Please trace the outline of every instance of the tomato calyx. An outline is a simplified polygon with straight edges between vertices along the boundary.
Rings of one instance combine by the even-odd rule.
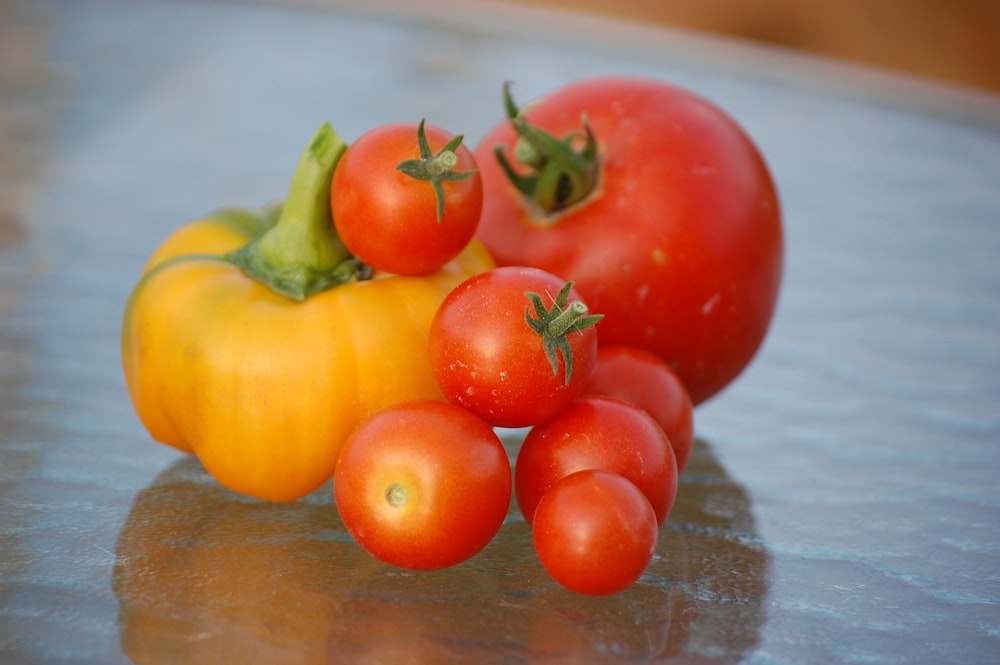
[[[329,123],[324,123],[316,133],[301,156],[294,172],[286,202],[275,225],[238,250],[225,254],[223,258],[239,267],[248,275],[280,294],[299,301],[339,285],[369,278],[372,272],[370,268],[352,256],[336,233],[329,206],[330,184],[334,170],[347,146]]]
[[[529,124],[510,94],[510,82],[504,83],[504,103],[507,115],[519,138],[512,150],[513,157],[529,171],[525,175],[515,169],[504,153],[506,146],[495,146],[494,153],[502,169],[515,187],[545,212],[555,212],[579,202],[585,198],[596,188],[598,177],[597,142],[584,113],[581,120],[585,133],[572,132],[560,139],[548,132]],[[578,147],[582,139],[583,147]]]
[[[456,135],[435,155],[431,150],[425,133],[425,121],[423,118],[418,125],[417,135],[420,157],[416,159],[406,160],[397,165],[398,170],[415,179],[431,183],[435,193],[437,204],[437,222],[440,223],[444,215],[445,199],[442,182],[462,180],[475,174],[477,170],[457,171],[453,170],[458,163],[458,157],[455,152],[463,141],[463,135]]]
[[[562,356],[565,368],[564,375],[565,384],[569,385],[571,380],[573,365],[572,351],[568,340],[569,335],[593,326],[604,318],[603,314],[590,314],[587,305],[582,301],[567,302],[574,283],[568,280],[557,295],[551,308],[546,308],[540,294],[526,291],[525,295],[532,305],[525,308],[525,318],[528,325],[541,337],[546,356],[552,366],[553,374],[558,374],[559,369],[558,355]]]

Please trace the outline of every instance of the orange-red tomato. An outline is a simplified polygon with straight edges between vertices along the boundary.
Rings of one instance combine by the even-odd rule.
[[[424,570],[443,568],[465,561],[486,546],[500,528],[510,505],[512,481],[509,461],[502,443],[489,425],[471,413],[451,403],[421,400],[402,403],[383,409],[361,423],[347,439],[334,474],[334,489],[337,506],[345,527],[365,549],[380,560],[404,568]]]
[[[606,595],[622,591],[637,581],[652,560],[658,537],[658,527],[655,513],[646,496],[631,482],[619,475],[599,470],[585,470],[573,473],[557,482],[542,499],[535,514],[533,526],[533,539],[540,561],[555,580],[568,589],[587,595]]]
[[[392,123],[377,127],[362,135],[348,148],[334,172],[330,193],[333,218],[339,236],[353,254],[373,268],[396,274],[415,275],[433,272],[457,255],[468,243],[477,229],[483,202],[482,183],[473,154],[464,144],[451,145],[461,139],[438,127],[421,124],[427,145],[419,144],[417,123]],[[402,167],[409,162],[413,169]]]

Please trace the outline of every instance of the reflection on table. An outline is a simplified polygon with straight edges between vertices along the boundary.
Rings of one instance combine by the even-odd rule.
[[[178,460],[137,496],[117,545],[114,589],[120,605],[121,642],[125,653],[137,663],[255,662],[443,663],[464,660],[481,663],[521,661],[536,663],[619,661],[624,655],[640,662],[705,662],[685,655],[713,644],[720,662],[734,662],[758,643],[770,562],[754,531],[754,522],[746,492],[725,473],[706,442],[698,441],[670,519],[661,532],[659,549],[646,575],[628,591],[606,598],[583,597],[556,586],[535,558],[528,527],[514,506],[498,537],[483,552],[464,564],[436,572],[409,572],[380,563],[352,541],[338,517],[329,486],[292,504],[271,504],[241,497],[219,486],[192,456]],[[516,452],[517,440],[506,442]]]

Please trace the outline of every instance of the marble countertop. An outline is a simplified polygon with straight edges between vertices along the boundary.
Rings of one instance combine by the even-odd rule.
[[[302,2],[296,6],[229,2],[10,0],[1,80],[4,117],[0,234],[0,661],[6,663],[514,663],[995,664],[1000,645],[1000,98],[785,53],[657,29],[524,8],[442,2],[423,5]],[[515,511],[490,547],[462,566],[433,573],[409,573],[377,563],[350,540],[338,518],[328,486],[295,504],[270,505],[223,491],[192,459],[151,441],[131,410],[119,363],[118,334],[124,302],[151,250],[174,228],[222,205],[260,205],[281,196],[304,140],[326,119],[349,141],[377,123],[428,116],[476,141],[501,117],[500,85],[510,79],[525,101],[585,75],[640,74],[686,86],[726,108],[757,141],[773,170],[785,210],[788,260],[777,317],[760,355],[734,384],[696,411],[698,441],[654,561],[638,585],[615,597],[584,598],[558,588],[535,560],[528,529]]]

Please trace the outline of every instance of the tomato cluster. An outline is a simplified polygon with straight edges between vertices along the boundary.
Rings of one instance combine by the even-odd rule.
[[[679,458],[685,460],[693,442],[692,404],[675,373],[656,356],[627,346],[598,346],[600,314],[592,314],[568,281],[532,266],[506,266],[469,277],[446,296],[431,325],[428,343],[432,370],[446,401],[407,401],[376,412],[353,432],[345,445],[334,478],[336,501],[346,528],[371,554],[394,565],[416,569],[440,568],[462,562],[485,547],[502,526],[513,492],[525,520],[531,525],[536,551],[542,564],[561,585],[582,593],[600,595],[621,591],[639,578],[652,558],[659,530],[669,515],[678,488]],[[530,427],[517,454],[513,473],[494,427]],[[634,395],[652,405],[650,413],[636,404]]]
[[[670,510],[694,441],[693,410],[739,376],[761,345],[774,311],[782,271],[782,227],[777,195],[763,159],[744,131],[723,111],[688,91],[647,79],[615,77],[580,80],[521,110],[504,88],[506,117],[471,151],[460,136],[424,122],[379,125],[348,146],[327,126],[305,152],[279,218],[219,215],[210,227],[200,223],[183,237],[207,237],[188,260],[151,264],[144,288],[152,290],[187,265],[168,286],[177,292],[176,311],[162,317],[164,298],[138,298],[126,320],[126,377],[153,436],[199,456],[232,489],[272,500],[293,500],[333,475],[336,503],[346,529],[375,557],[401,567],[422,570],[453,566],[482,551],[506,521],[513,496],[530,528],[539,560],[559,584],[583,594],[620,592],[644,574]],[[227,309],[199,277],[209,264],[239,300]],[[495,428],[528,428],[513,465]],[[202,317],[213,322],[213,338],[182,335],[175,326]],[[205,402],[199,373],[211,369],[223,379],[208,391],[220,409],[190,408]],[[188,369],[171,400],[159,399],[159,387],[181,362]],[[236,313],[253,353],[225,346]],[[275,346],[244,309],[283,331]]]
[[[356,428],[346,443],[335,473],[335,495],[345,526],[371,554],[396,565],[420,570],[454,565],[478,553],[502,527],[512,495],[531,529],[539,561],[562,586],[596,596],[621,591],[639,579],[651,559],[694,442],[693,408],[732,381],[755,353],[771,320],[781,271],[782,239],[776,194],[762,159],[741,129],[718,109],[691,93],[657,82],[619,77],[572,84],[522,113],[504,89],[508,117],[471,153],[457,136],[424,124],[390,124],[367,133],[348,149],[333,178],[330,201],[338,234],[352,254],[381,271],[415,275],[438,269],[477,235],[500,266],[465,279],[444,298],[428,330],[429,367],[445,401],[408,401],[380,410]],[[495,431],[496,427],[529,428],[511,466]]]

